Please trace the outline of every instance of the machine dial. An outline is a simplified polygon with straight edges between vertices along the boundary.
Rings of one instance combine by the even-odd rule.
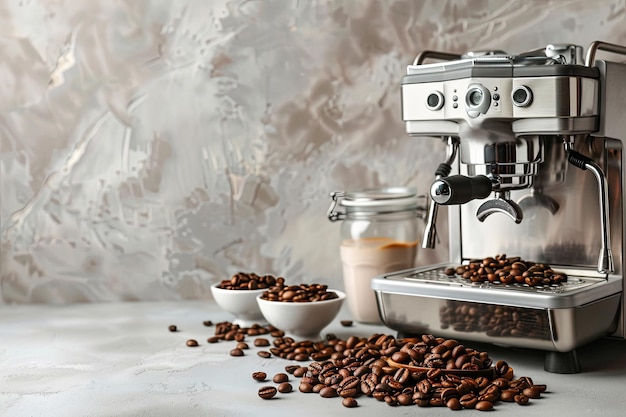
[[[530,105],[532,101],[533,97],[532,91],[529,87],[521,85],[523,86],[516,87],[512,92],[511,97],[514,105],[518,107],[526,107]]]
[[[439,91],[432,91],[427,97],[426,102],[426,106],[429,110],[434,111],[440,110],[443,107],[444,103],[444,98],[443,94]]]
[[[471,84],[466,92],[465,101],[467,114],[474,119],[481,114],[486,114],[491,104],[491,95],[488,89],[481,84]]]

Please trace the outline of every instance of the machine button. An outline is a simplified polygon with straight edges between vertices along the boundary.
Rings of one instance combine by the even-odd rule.
[[[440,110],[443,107],[444,103],[444,98],[443,94],[439,91],[432,91],[427,97],[426,102],[426,106],[429,110],[434,111]]]
[[[518,107],[526,107],[530,105],[533,99],[532,90],[526,86],[519,86],[512,91],[511,96],[514,105]]]

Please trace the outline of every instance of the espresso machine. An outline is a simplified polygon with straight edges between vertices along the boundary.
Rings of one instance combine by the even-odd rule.
[[[575,349],[605,336],[626,338],[626,314],[624,292],[626,161],[623,149],[626,138],[626,64],[620,62],[626,54],[625,47],[596,40],[585,51],[578,45],[558,44],[515,55],[499,51],[472,52],[462,55],[427,50],[419,53],[401,81],[402,115],[408,135],[444,141],[447,151],[435,173],[422,247],[434,249],[447,239],[436,232],[437,214],[447,212],[449,262],[391,273],[374,278],[372,284],[383,323],[401,335],[428,333],[444,337],[546,351],[545,370],[560,373],[575,373],[581,371]],[[551,268],[567,280],[536,285],[486,280],[476,282],[451,271],[467,270],[470,264],[487,267],[482,259],[513,257]],[[600,52],[613,60],[595,59]]]

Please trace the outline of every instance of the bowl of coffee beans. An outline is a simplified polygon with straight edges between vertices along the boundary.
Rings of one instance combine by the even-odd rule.
[[[275,327],[284,331],[286,335],[296,340],[305,340],[318,341],[323,339],[321,332],[338,314],[345,299],[345,292],[329,288],[325,285],[319,284],[301,284],[280,287],[275,286],[265,291],[257,297],[258,304],[263,315],[267,322]]]
[[[243,327],[249,327],[254,324],[264,324],[264,317],[260,309],[256,298],[269,288],[274,287],[280,287],[284,286],[284,278],[271,275],[260,275],[253,273],[238,272],[230,278],[214,284],[210,287],[214,299],[221,308],[235,316],[233,323]]]

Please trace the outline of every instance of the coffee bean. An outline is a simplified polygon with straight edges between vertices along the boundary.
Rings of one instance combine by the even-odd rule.
[[[308,372],[308,368],[303,366],[304,367],[298,367],[293,371],[293,375],[296,377],[300,377],[304,375]]]
[[[338,395],[337,390],[334,388],[330,386],[323,386],[320,390],[319,392],[320,396],[324,398],[328,398],[337,397]]]
[[[214,343],[218,343],[220,339],[219,338],[219,337],[212,336],[214,337],[209,337],[207,340],[207,342],[212,344]]]
[[[307,383],[301,382],[299,385],[299,391],[305,393],[309,393],[313,392],[313,385],[309,383]]]
[[[531,386],[529,387],[524,389],[522,393],[525,396],[534,399],[540,398],[541,394],[540,390],[536,387],[535,386]]]
[[[194,339],[190,339],[186,341],[186,345],[190,347],[195,347],[199,346],[198,342]]]
[[[272,386],[265,386],[260,388],[259,387],[258,393],[259,397],[260,397],[267,400],[272,398],[276,395],[277,391],[277,388]]]
[[[293,389],[292,385],[290,383],[286,382],[283,382],[279,384],[277,388],[278,392],[283,393],[288,393],[292,391]]]
[[[251,377],[257,381],[262,382],[266,380],[267,376],[268,375],[264,372],[258,371],[259,372],[254,372]]]
[[[343,327],[351,327],[353,325],[353,321],[351,320],[341,320],[340,323]]]
[[[270,342],[267,339],[263,338],[258,338],[254,340],[254,346],[261,347],[263,347],[270,346]]]
[[[203,321],[203,325],[208,327],[213,325],[213,322],[210,320],[205,320],[207,321]]]
[[[244,356],[244,354],[243,350],[239,348],[235,348],[230,351],[230,356],[241,357],[239,356]]]
[[[249,348],[248,344],[244,342],[241,342],[237,344],[236,347],[238,349],[244,350],[249,349]]]
[[[176,325],[170,325],[168,328],[170,332],[176,332],[178,330]]]
[[[480,401],[475,405],[475,409],[481,411],[488,411],[493,409],[493,403],[492,403],[488,401]]]
[[[278,383],[287,382],[289,379],[288,375],[284,373],[278,373],[273,377],[273,381],[274,383]]]
[[[358,403],[356,399],[352,397],[347,397],[342,400],[342,405],[345,407],[349,408],[353,408],[358,406]]]
[[[273,355],[270,352],[266,351],[260,351],[256,354],[260,357],[265,358],[269,358]]]
[[[519,404],[520,405],[527,405],[529,401],[529,398],[523,394],[517,394],[519,395],[515,395],[514,399],[515,403]]]
[[[446,405],[449,409],[454,410],[461,410],[463,407],[459,401],[459,399],[457,398],[450,398],[446,403]]]

